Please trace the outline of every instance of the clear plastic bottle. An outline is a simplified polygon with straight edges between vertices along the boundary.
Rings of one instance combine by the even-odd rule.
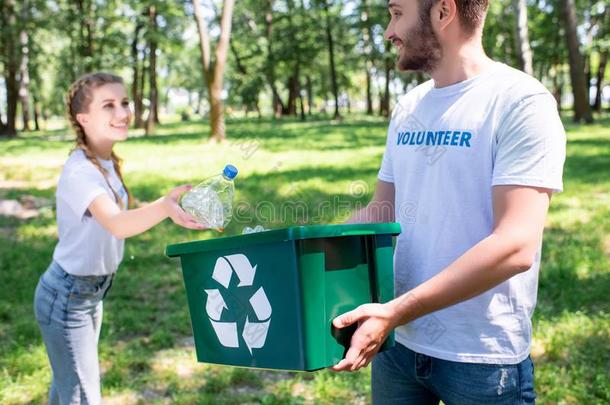
[[[237,167],[227,164],[222,173],[206,179],[202,182],[183,195],[180,201],[181,207],[204,225],[223,231],[232,218],[232,209],[234,194],[234,180],[238,173]]]

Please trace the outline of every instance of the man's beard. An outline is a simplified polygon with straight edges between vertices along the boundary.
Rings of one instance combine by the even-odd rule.
[[[400,71],[417,71],[427,73],[431,73],[437,67],[442,55],[442,48],[436,36],[431,27],[429,12],[421,14],[419,24],[410,30],[404,38],[399,38],[404,46],[399,51],[397,66]]]

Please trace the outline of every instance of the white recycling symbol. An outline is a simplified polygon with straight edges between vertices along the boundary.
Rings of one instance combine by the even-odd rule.
[[[262,348],[265,343],[271,319],[272,308],[262,286],[261,286],[249,299],[250,304],[256,316],[256,321],[251,321],[247,315],[242,334],[243,339],[251,355],[254,348]],[[220,322],[223,310],[228,308],[219,289],[206,289],[207,298],[206,303],[206,311],[215,332],[221,344],[225,347],[238,348],[239,344],[237,322]],[[234,271],[240,281],[237,287],[252,286],[257,266],[253,267],[247,257],[242,254],[233,254],[235,255],[222,256],[217,259],[212,276],[212,278],[228,290],[228,288]]]

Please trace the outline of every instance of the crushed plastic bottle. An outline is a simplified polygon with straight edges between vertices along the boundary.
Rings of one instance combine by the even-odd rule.
[[[208,227],[223,231],[232,218],[232,209],[234,194],[234,180],[238,173],[237,167],[227,164],[222,173],[206,179],[202,182],[183,195],[180,202],[181,207],[190,214],[202,224]]]
[[[263,227],[264,226],[258,225],[253,228],[249,227],[245,227],[242,232],[242,234],[248,234],[262,232],[267,230]]]

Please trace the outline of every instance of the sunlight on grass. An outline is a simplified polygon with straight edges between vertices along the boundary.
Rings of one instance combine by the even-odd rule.
[[[117,153],[125,159],[124,174],[130,189],[140,201],[152,201],[181,183],[196,183],[220,171],[230,161],[241,170],[236,182],[236,200],[252,204],[243,219],[233,221],[223,235],[240,234],[244,226],[280,227],[302,222],[332,223],[344,220],[347,210],[331,210],[314,217],[315,209],[326,202],[346,202],[351,210],[372,196],[385,141],[386,125],[383,120],[363,118],[338,122],[323,120],[309,122],[233,119],[228,121],[229,141],[219,144],[206,142],[207,122],[170,122],[160,127],[156,135],[147,137],[135,130],[131,139],[116,146]],[[105,302],[105,317],[100,346],[104,398],[109,404],[205,404],[368,403],[370,399],[370,368],[354,374],[337,374],[326,371],[311,373],[291,373],[197,364],[192,343],[187,343],[191,329],[179,261],[163,257],[166,244],[220,236],[216,231],[186,231],[166,221],[152,230],[127,241],[124,260],[112,289]],[[565,170],[565,191],[553,196],[545,233],[537,310],[534,315],[534,339],[532,353],[536,363],[536,387],[540,404],[598,404],[610,402],[610,379],[607,362],[610,357],[610,321],[609,308],[610,273],[610,119],[588,126],[568,125],[568,157]],[[45,401],[51,372],[32,312],[32,299],[37,279],[49,263],[57,236],[53,212],[49,210],[30,220],[0,217],[0,380],[0,404],[40,403]],[[59,128],[55,132],[30,134],[18,139],[3,141],[0,150],[0,198],[18,199],[28,194],[53,200],[55,182],[73,141],[57,140],[67,133]],[[277,208],[290,201],[304,202],[310,215],[305,218],[257,218],[257,203],[264,201]]]
[[[29,347],[21,347],[2,355],[0,379],[0,403],[8,405],[25,403],[46,397],[48,391],[51,378],[50,368],[40,366],[48,363],[47,355],[44,347],[41,343],[36,345],[29,345]]]
[[[602,398],[607,398],[608,382],[607,368],[610,349],[610,313],[600,312],[592,317],[580,312],[562,314],[559,318],[538,322],[536,335],[537,349],[534,358],[537,370],[536,381],[538,392],[542,403],[563,403],[567,404],[602,403]]]

